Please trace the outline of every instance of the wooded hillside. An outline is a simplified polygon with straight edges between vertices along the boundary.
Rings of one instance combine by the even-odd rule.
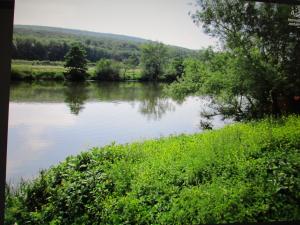
[[[137,64],[139,63],[140,51],[140,45],[152,41],[135,37],[105,33],[99,33],[87,31],[50,27],[22,25],[15,25],[14,29],[13,46],[13,59],[38,60],[60,61],[63,60],[70,47],[71,43],[75,42],[79,42],[83,44],[87,52],[87,57],[89,61],[95,62],[102,58],[111,59],[122,61],[129,58],[129,57],[136,58]],[[172,46],[168,46],[170,54],[175,56],[179,55],[186,56],[193,53],[194,51],[180,47]]]

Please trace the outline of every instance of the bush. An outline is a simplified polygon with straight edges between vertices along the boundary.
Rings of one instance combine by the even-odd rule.
[[[168,81],[174,81],[182,76],[184,72],[184,68],[183,59],[182,57],[176,57],[169,62],[171,63],[168,63],[167,68],[163,77],[163,80]]]
[[[68,71],[64,73],[65,77],[65,79],[72,81],[84,81],[88,75],[84,70],[75,69],[72,69],[68,70]]]
[[[119,65],[115,62],[111,60],[105,59],[101,59],[96,65],[95,74],[94,79],[104,81],[115,81],[120,80],[120,70]]]
[[[110,145],[100,148],[95,148],[76,156],[69,157],[64,161],[45,172],[32,182],[23,185],[21,189],[16,193],[7,192],[6,211],[6,224],[74,224],[198,224],[217,223],[283,221],[300,220],[300,177],[300,118],[296,116],[275,120],[271,118],[258,122],[241,123],[228,126],[222,129],[214,131],[207,131],[201,134],[183,135],[124,145]]]

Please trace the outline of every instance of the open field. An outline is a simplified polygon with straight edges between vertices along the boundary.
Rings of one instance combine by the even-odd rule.
[[[64,74],[65,70],[64,66],[64,62],[60,61],[38,61],[16,60],[12,60],[12,72],[11,76],[12,80],[64,80]],[[131,69],[124,69],[124,68],[120,70],[120,76],[121,80],[140,80],[141,76],[141,69],[137,68]],[[93,79],[95,71],[95,63],[88,63],[88,69],[87,74],[88,72],[89,79]]]

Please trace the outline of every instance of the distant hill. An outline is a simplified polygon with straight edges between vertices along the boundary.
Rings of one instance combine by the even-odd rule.
[[[122,35],[107,33],[101,33],[88,31],[71,29],[54,27],[43,26],[25,25],[15,25],[14,28],[14,32],[15,34],[30,35],[35,35],[41,37],[45,35],[49,35],[51,37],[60,37],[64,38],[68,36],[71,37],[75,38],[80,36],[88,38],[88,37],[95,38],[99,40],[104,39],[108,39],[120,41],[131,42],[144,43],[150,41],[145,39],[131,36]]]
[[[152,41],[141,38],[129,36],[106,33],[102,33],[87,31],[53,27],[39,26],[23,25],[14,25],[14,38],[13,45],[14,49],[13,54],[13,58],[17,59],[38,60],[43,60],[58,61],[63,60],[65,54],[68,50],[71,43],[74,42],[81,42],[85,47],[87,51],[87,56],[90,61],[96,61],[102,58],[114,59],[120,61],[124,60],[130,57],[135,57],[138,59],[140,55],[140,45]],[[180,47],[168,45],[169,51],[171,55],[187,55],[192,53],[195,51]]]

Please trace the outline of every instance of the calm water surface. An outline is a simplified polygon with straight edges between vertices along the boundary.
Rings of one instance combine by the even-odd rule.
[[[7,181],[13,183],[18,182],[20,178],[29,179],[33,178],[40,169],[45,169],[63,160],[68,156],[77,154],[95,146],[103,146],[112,142],[125,143],[175,134],[201,132],[200,123],[202,119],[200,112],[207,107],[209,100],[201,97],[188,97],[183,101],[177,101],[168,97],[164,97],[162,92],[163,84],[129,82],[125,83],[106,83],[68,84],[48,82],[38,83],[12,83],[11,88],[9,122],[7,172]],[[212,122],[214,129],[232,121],[224,121],[219,117],[214,117]]]

